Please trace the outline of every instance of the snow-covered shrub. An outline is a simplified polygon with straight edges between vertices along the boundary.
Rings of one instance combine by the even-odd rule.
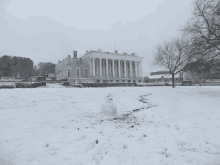
[[[15,83],[11,82],[0,82],[0,88],[16,88],[16,87]]]

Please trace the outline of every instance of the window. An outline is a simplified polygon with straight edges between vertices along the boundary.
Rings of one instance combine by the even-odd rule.
[[[125,80],[122,80],[122,82],[125,82]]]
[[[116,82],[119,82],[119,80],[116,80]]]
[[[139,83],[141,83],[141,80],[138,80]]]
[[[85,76],[88,77],[88,69],[85,69]]]
[[[70,77],[70,69],[68,69],[68,77]]]
[[[79,68],[77,68],[77,76],[79,76]]]

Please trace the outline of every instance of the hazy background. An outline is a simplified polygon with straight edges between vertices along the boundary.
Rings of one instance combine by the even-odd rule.
[[[4,55],[21,56],[31,58],[36,65],[39,62],[52,62],[56,64],[58,60],[65,58],[69,54],[73,57],[73,50],[78,51],[78,57],[84,54],[88,49],[96,50],[100,48],[104,51],[114,52],[114,44],[116,44],[116,49],[121,53],[125,52],[130,53],[136,52],[138,56],[144,57],[143,62],[143,71],[144,75],[148,75],[152,68],[150,65],[151,58],[153,53],[155,44],[161,42],[165,39],[178,35],[178,28],[185,23],[191,14],[191,4],[192,0],[107,0],[20,0],[0,0],[0,56]]]

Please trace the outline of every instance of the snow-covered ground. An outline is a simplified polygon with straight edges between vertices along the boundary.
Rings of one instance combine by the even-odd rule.
[[[59,86],[51,84],[51,88],[21,89],[4,89],[0,90],[0,164],[5,165],[9,162],[14,165],[124,165],[192,165],[217,165],[220,161],[220,87],[177,87],[173,89],[170,87],[120,87],[98,88],[59,88]],[[109,93],[113,93],[115,104],[118,110],[118,117],[114,119],[103,117],[100,111],[105,98]]]

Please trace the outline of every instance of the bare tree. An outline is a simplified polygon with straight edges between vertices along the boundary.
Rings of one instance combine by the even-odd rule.
[[[220,1],[218,0],[194,0],[192,6],[193,4],[192,18],[190,18],[186,24],[181,28],[181,32],[182,30],[186,36],[187,35],[194,44],[194,45],[201,56],[200,58],[212,59],[218,56],[220,56]]]
[[[184,38],[182,37],[178,37],[180,38],[173,38],[167,41],[164,41],[163,44],[159,44],[155,46],[155,50],[156,48],[153,58],[153,65],[163,68],[169,71],[172,76],[172,84],[173,88],[175,87],[174,80],[174,76],[185,69],[185,66],[193,60],[194,55],[191,44]]]

